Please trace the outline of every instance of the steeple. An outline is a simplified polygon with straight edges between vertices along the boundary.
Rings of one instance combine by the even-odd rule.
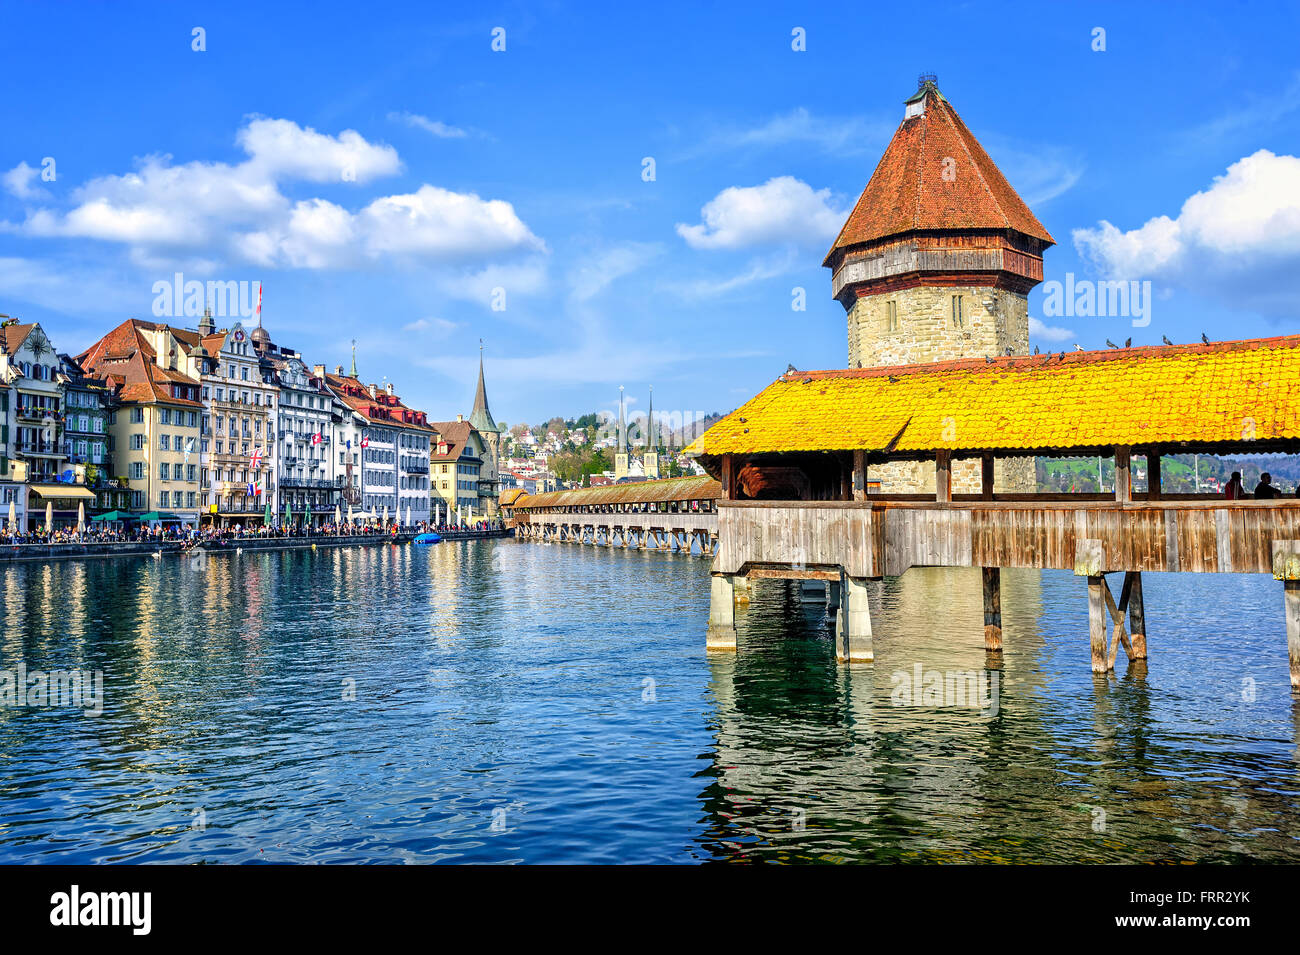
[[[481,433],[496,432],[500,430],[493,418],[490,411],[486,394],[484,371],[483,348],[482,342],[480,339],[480,366],[476,391],[473,408],[469,419],[474,428]]]
[[[356,353],[356,341],[354,338],[351,342],[351,364],[350,377],[357,378]]]
[[[616,481],[620,480],[628,475],[630,463],[628,449],[627,432],[624,408],[624,387],[620,385],[618,430],[617,443],[615,448],[614,463],[614,472]]]
[[[215,334],[216,329],[210,306],[205,306],[204,314],[198,326],[198,331],[201,336],[207,336]]]
[[[648,450],[653,451],[657,450],[659,442],[657,433],[654,426],[653,405],[653,386],[649,385],[649,406],[647,418],[647,446]]]

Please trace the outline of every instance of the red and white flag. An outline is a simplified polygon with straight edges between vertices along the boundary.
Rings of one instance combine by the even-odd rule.
[[[367,448],[369,444],[369,440],[368,436],[363,436],[360,445],[362,449]]]
[[[262,287],[259,281],[258,292],[258,302],[256,307],[255,316],[256,322],[259,327],[261,325],[262,303]]]
[[[312,444],[317,445],[321,443],[323,439],[322,433],[318,431],[312,435]]]
[[[254,449],[250,456],[250,465],[252,470],[255,471],[259,468],[263,454],[262,450],[259,446]]]

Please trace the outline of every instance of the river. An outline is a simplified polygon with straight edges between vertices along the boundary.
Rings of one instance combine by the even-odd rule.
[[[979,571],[916,570],[875,590],[875,666],[837,666],[820,602],[804,599],[797,584],[762,580],[738,617],[740,652],[706,654],[708,562],[690,556],[501,540],[211,556],[204,560],[131,558],[13,566],[0,571],[0,671],[102,671],[103,714],[68,706],[0,706],[0,862],[665,863],[774,861],[1061,862],[1300,861],[1296,706],[1289,686],[1280,584],[1265,576],[1145,574],[1150,664],[1099,678],[1090,673],[1085,584],[1067,573],[1003,571],[1005,647],[995,684],[984,664]],[[980,683],[982,699],[903,697],[933,674],[969,673]]]

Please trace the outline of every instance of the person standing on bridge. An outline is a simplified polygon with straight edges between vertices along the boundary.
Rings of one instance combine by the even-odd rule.
[[[1244,499],[1246,495],[1242,481],[1241,471],[1234,471],[1224,491],[1224,498],[1231,500]]]
[[[1268,499],[1273,499],[1281,496],[1280,490],[1271,483],[1271,473],[1265,472],[1261,475],[1261,479],[1255,490],[1254,495],[1257,500]]]

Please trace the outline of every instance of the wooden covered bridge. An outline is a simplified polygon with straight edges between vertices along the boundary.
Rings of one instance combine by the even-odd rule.
[[[1121,644],[1132,660],[1148,654],[1141,575],[1145,571],[1271,573],[1280,581],[1279,606],[1285,616],[1293,687],[1300,687],[1300,502],[1294,495],[1261,501],[1164,492],[1160,458],[1172,454],[1250,455],[1300,452],[1300,336],[1202,345],[1148,347],[832,371],[790,372],[713,427],[688,448],[722,485],[717,511],[718,552],[713,565],[708,647],[736,649],[734,602],[737,582],[756,577],[826,580],[837,607],[837,655],[843,663],[874,659],[866,581],[921,566],[983,568],[985,649],[1001,650],[1000,567],[1069,569],[1087,580],[1093,670],[1110,671]],[[994,493],[994,473],[1007,458],[1085,456],[1113,458],[1117,480],[1110,494]],[[927,494],[885,495],[868,492],[872,466],[889,462],[918,462]],[[953,461],[972,458],[981,461],[979,493],[953,494]],[[1145,465],[1148,490],[1135,493],[1131,475],[1138,460]],[[1106,581],[1111,573],[1124,574],[1117,597]]]
[[[691,477],[624,483],[530,495],[520,494],[503,503],[517,537],[526,540],[646,548],[711,556],[716,550],[718,521],[717,502],[721,495],[721,484],[710,476]]]

